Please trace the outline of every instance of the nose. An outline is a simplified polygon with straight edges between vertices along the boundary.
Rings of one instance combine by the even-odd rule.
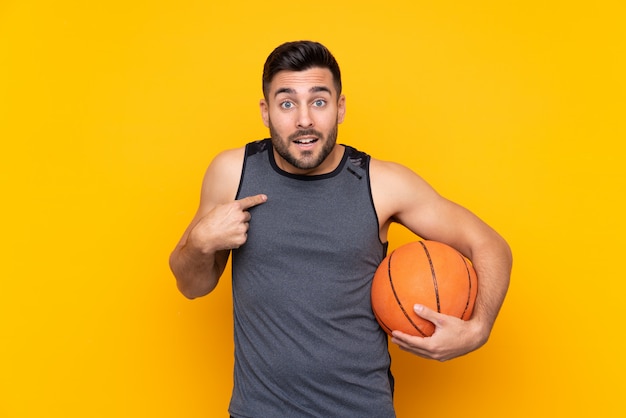
[[[310,110],[305,106],[304,106],[299,109],[296,122],[297,124],[297,128],[309,128],[313,126],[313,121],[310,114]]]

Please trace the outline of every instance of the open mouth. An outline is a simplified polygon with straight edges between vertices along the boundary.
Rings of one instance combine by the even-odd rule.
[[[294,139],[294,143],[301,145],[309,145],[314,143],[318,141],[318,139],[316,138],[300,138],[295,140]]]

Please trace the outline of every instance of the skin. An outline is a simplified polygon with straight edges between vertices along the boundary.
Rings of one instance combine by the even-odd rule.
[[[472,261],[478,277],[479,289],[472,319],[466,321],[440,313],[416,304],[414,312],[435,324],[436,328],[432,337],[422,338],[394,331],[391,341],[404,350],[425,358],[443,361],[464,355],[480,347],[487,341],[508,288],[512,261],[510,248],[500,235],[468,210],[442,197],[418,175],[402,165],[372,158],[370,165],[371,187],[373,199],[379,219],[381,241],[386,243],[389,226],[394,222],[400,223],[420,237],[445,243],[457,249]],[[266,99],[259,101],[263,123],[270,129],[274,146],[274,156],[279,167],[286,172],[303,175],[318,175],[334,171],[343,156],[344,147],[335,143],[337,125],[343,122],[346,110],[345,97],[335,90],[331,72],[324,68],[314,68],[299,72],[281,71],[272,80]],[[187,298],[196,298],[207,294],[215,288],[224,270],[231,250],[246,243],[251,207],[263,204],[268,198],[262,194],[235,200],[244,158],[244,147],[222,152],[211,162],[204,177],[199,208],[170,257],[170,266],[177,279],[177,287]]]
[[[261,116],[266,127],[270,129],[276,160],[280,168],[289,172],[304,175],[316,175],[330,172],[336,168],[343,156],[344,148],[336,145],[337,125],[343,122],[345,114],[345,95],[338,96],[332,84],[333,77],[328,69],[313,68],[302,72],[283,71],[276,74],[270,85],[267,98],[260,101]]]

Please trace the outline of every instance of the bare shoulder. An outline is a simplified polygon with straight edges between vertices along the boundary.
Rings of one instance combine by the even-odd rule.
[[[399,163],[371,158],[370,165],[370,173],[376,180],[385,181],[401,180],[408,181],[419,179],[420,180],[422,179],[416,173],[407,167]]]
[[[236,171],[240,171],[244,158],[245,146],[232,149],[224,150],[217,154],[211,162],[206,172],[218,171],[222,174],[228,174],[223,172]]]
[[[471,253],[468,242],[489,234],[490,228],[469,210],[443,197],[421,177],[410,169],[399,164],[372,159],[370,165],[370,172],[372,196],[381,227],[381,237],[385,238],[388,227],[393,221],[403,225],[420,237],[444,242],[455,247],[467,255]]]
[[[385,240],[389,225],[394,222],[404,225],[418,235],[425,236],[427,223],[432,221],[433,213],[447,203],[421,176],[406,166],[393,162],[380,160],[372,158],[370,162],[370,176],[372,197],[379,220],[381,239]]]
[[[429,201],[438,197],[438,195],[432,187],[420,176],[416,172],[401,164],[389,161],[385,161],[372,158],[370,164],[370,175],[372,191],[374,201],[377,206],[389,208],[392,216],[396,215],[406,205],[414,206],[421,201]]]
[[[216,155],[209,165],[205,173],[202,187],[201,206],[208,205],[213,205],[234,200],[239,184],[244,160],[245,146],[233,149],[225,150]]]

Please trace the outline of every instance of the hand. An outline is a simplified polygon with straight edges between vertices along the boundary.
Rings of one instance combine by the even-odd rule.
[[[403,350],[427,359],[432,359],[440,361],[446,361],[467,354],[483,345],[487,339],[473,320],[465,321],[455,317],[439,313],[422,305],[415,305],[414,309],[417,315],[435,324],[435,330],[431,337],[417,337],[398,331],[393,331],[391,341],[396,344]]]
[[[267,201],[267,195],[259,194],[216,206],[205,215],[199,219],[192,229],[189,236],[189,244],[205,253],[215,252],[221,250],[229,250],[238,248],[244,244],[247,240],[247,233],[251,216],[248,209],[261,204]]]

